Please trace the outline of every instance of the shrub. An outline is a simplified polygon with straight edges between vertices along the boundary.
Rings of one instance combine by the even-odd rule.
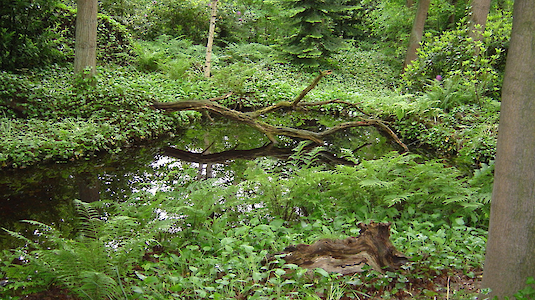
[[[229,1],[218,4],[218,17],[216,25],[217,35],[214,42],[220,47],[224,47],[231,44],[238,44],[259,43],[265,45],[269,45],[275,42],[282,34],[281,24],[274,21],[275,17],[281,14],[280,9],[276,4],[265,1]]]
[[[207,35],[209,23],[209,9],[207,2],[199,1],[182,0],[178,1],[170,0],[161,0],[157,1],[146,1],[139,6],[136,12],[136,16],[129,25],[137,34],[141,38],[145,40],[154,40],[162,35],[168,35],[174,37],[183,37],[197,43],[204,43]]]
[[[334,170],[324,170],[320,167],[289,169],[286,176],[275,176],[270,172],[261,171],[257,168],[249,178],[252,189],[257,196],[256,200],[267,206],[271,215],[288,220],[296,219],[300,215],[309,215],[318,218],[332,210],[349,213],[376,213],[375,207],[381,207],[381,211],[389,218],[396,218],[409,212],[415,216],[426,215],[453,220],[458,217],[470,217],[470,221],[476,224],[482,219],[486,219],[488,207],[484,208],[488,198],[478,196],[488,191],[477,185],[473,187],[464,179],[459,179],[463,174],[456,169],[435,161],[418,162],[421,156],[410,154],[402,155],[392,152],[379,159],[363,161],[356,167],[339,166]],[[309,164],[313,156],[304,158],[305,163]],[[261,185],[255,183],[261,181]]]
[[[194,45],[190,40],[175,38],[167,35],[163,35],[152,41],[140,41],[136,43],[135,50],[137,55],[136,62],[138,69],[149,72],[160,71],[169,75],[172,79],[176,79],[184,77],[188,74],[192,75],[196,73],[201,74],[204,57],[206,50],[203,46]],[[215,55],[214,60],[217,61],[217,56]]]
[[[478,93],[478,97],[493,96],[497,98],[499,94],[503,75],[505,54],[507,50],[507,37],[510,36],[511,18],[509,13],[504,12],[490,17],[481,41],[474,41],[470,36],[468,28],[465,24],[459,24],[459,27],[436,36],[427,35],[422,45],[418,50],[418,59],[408,66],[403,75],[403,83],[408,91],[424,91],[428,84],[429,80],[433,80],[439,76],[461,85],[465,89],[470,89]],[[496,34],[497,30],[502,34]]]
[[[62,32],[55,29],[62,23],[61,14],[58,14],[58,2],[55,0],[15,0],[13,1],[3,1],[0,10],[0,69],[13,71],[17,69],[37,67],[49,63],[65,61],[65,54],[61,51],[62,45],[65,41],[65,37]]]

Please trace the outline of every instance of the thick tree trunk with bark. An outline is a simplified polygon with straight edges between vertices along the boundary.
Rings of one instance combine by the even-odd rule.
[[[491,298],[498,296],[500,300],[507,296],[511,296],[524,287],[526,279],[531,276],[535,277],[535,116],[535,0],[516,0],[514,4],[514,14],[511,40],[507,60],[502,95],[502,105],[499,125],[495,177],[491,208],[489,234],[482,287],[492,289]]]
[[[419,48],[423,35],[424,28],[430,3],[430,0],[419,0],[418,6],[415,19],[413,25],[409,41],[409,45],[404,63],[404,68],[411,64],[412,61],[417,59],[417,49]]]
[[[74,69],[75,73],[79,73],[88,68],[90,69],[90,75],[94,75],[96,70],[96,58],[97,36],[97,22],[98,0],[77,0],[77,7],[76,28],[75,37],[75,54]]]
[[[344,239],[332,240],[334,239],[322,239],[310,245],[302,244],[287,247],[281,252],[268,257],[268,261],[272,259],[277,255],[281,255],[286,254],[282,257],[288,264],[295,264],[303,268],[313,270],[318,267],[328,272],[347,274],[353,274],[365,271],[365,266],[370,266],[375,270],[382,273],[385,269],[390,270],[395,270],[408,261],[407,257],[396,249],[389,240],[390,234],[390,223],[376,223],[372,222],[367,225],[359,223],[360,233],[358,237],[351,237]]]

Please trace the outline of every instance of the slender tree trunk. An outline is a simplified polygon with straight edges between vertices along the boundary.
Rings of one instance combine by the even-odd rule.
[[[74,69],[75,73],[81,73],[85,68],[90,68],[90,74],[94,75],[96,68],[96,58],[97,36],[97,22],[98,0],[77,0],[77,13],[75,39],[75,54]]]
[[[455,27],[456,19],[456,6],[458,1],[456,0],[451,0],[451,4],[453,7],[453,11],[450,15],[448,19],[448,25],[450,28],[454,28]]]
[[[414,0],[406,0],[406,6],[407,8],[411,8],[414,4]]]
[[[405,69],[413,60],[417,59],[417,50],[419,46],[423,36],[423,32],[426,18],[430,3],[430,0],[419,0],[418,6],[409,41],[409,45],[406,56],[404,64]]]
[[[481,36],[485,29],[487,17],[489,13],[490,8],[491,0],[472,0],[471,5],[470,32],[471,37],[475,40],[481,40]]]
[[[501,300],[506,296],[510,297],[516,292],[524,287],[527,277],[535,276],[535,124],[535,0],[515,0],[514,5],[513,26],[504,79],[497,149],[495,180],[492,199],[489,232],[482,287],[492,289],[491,299],[497,295]]]
[[[213,42],[215,30],[215,26],[217,14],[217,4],[218,0],[212,0],[211,5],[211,16],[210,20],[209,33],[207,45],[206,60],[204,74],[205,77],[210,77],[211,69],[211,62],[212,52]]]

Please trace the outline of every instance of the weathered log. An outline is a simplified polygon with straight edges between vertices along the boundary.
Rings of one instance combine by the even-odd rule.
[[[303,268],[310,269],[321,268],[328,272],[340,273],[345,275],[354,273],[363,272],[366,265],[377,271],[382,273],[386,270],[395,270],[408,261],[407,257],[393,246],[390,240],[390,223],[378,223],[372,222],[367,225],[360,223],[358,225],[361,230],[358,237],[349,237],[345,239],[322,239],[310,245],[303,244],[293,245],[286,248],[276,255],[282,255],[286,263],[295,264]],[[274,255],[269,258],[273,259]]]

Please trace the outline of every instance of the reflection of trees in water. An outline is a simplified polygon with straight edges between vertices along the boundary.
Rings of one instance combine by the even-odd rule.
[[[15,231],[30,234],[28,225],[18,221],[26,219],[35,220],[48,224],[55,224],[67,234],[73,231],[76,218],[72,204],[72,200],[77,199],[87,202],[96,201],[100,199],[111,199],[124,200],[132,194],[133,182],[148,182],[150,166],[160,148],[151,149],[143,147],[135,147],[117,154],[110,154],[100,155],[90,160],[62,163],[38,165],[23,170],[1,170],[0,175],[0,226]],[[6,238],[2,242],[1,247],[14,241]]]
[[[296,152],[291,148],[280,148],[270,143],[264,146],[258,148],[245,150],[235,150],[233,149],[216,153],[206,153],[204,152],[198,153],[182,150],[172,147],[167,147],[164,151],[165,155],[176,158],[182,161],[199,163],[199,165],[205,164],[207,165],[228,163],[228,162],[239,159],[249,160],[253,160],[260,157],[271,157],[286,161],[292,155]],[[354,163],[343,158],[338,157],[332,153],[325,151],[321,151],[319,154],[319,160],[325,163],[336,164],[353,165]],[[315,145],[312,145],[305,147],[304,151],[310,151],[318,146]]]
[[[0,227],[32,235],[31,229],[26,225],[17,221],[24,219],[36,220],[48,224],[54,224],[67,234],[73,232],[77,218],[73,209],[72,200],[77,199],[87,202],[101,200],[124,201],[134,193],[143,190],[149,191],[166,190],[184,186],[200,178],[217,177],[222,184],[241,182],[248,165],[247,161],[268,156],[277,160],[277,165],[283,167],[290,156],[296,153],[293,149],[296,143],[288,142],[285,147],[275,146],[256,131],[246,126],[234,123],[222,122],[208,126],[197,125],[185,131],[174,141],[160,141],[151,145],[133,147],[114,154],[99,155],[91,159],[72,162],[40,165],[20,170],[4,170],[0,172]],[[383,153],[392,149],[385,142],[384,138],[378,143],[380,136],[376,131],[351,129],[333,136],[324,147],[327,151],[320,151],[318,157],[320,162],[332,165],[353,163],[340,156],[340,148],[348,149],[366,158],[368,152]],[[0,248],[14,241],[2,238]],[[312,150],[315,146],[307,146],[304,151]],[[203,176],[199,176],[199,168],[202,172]]]

